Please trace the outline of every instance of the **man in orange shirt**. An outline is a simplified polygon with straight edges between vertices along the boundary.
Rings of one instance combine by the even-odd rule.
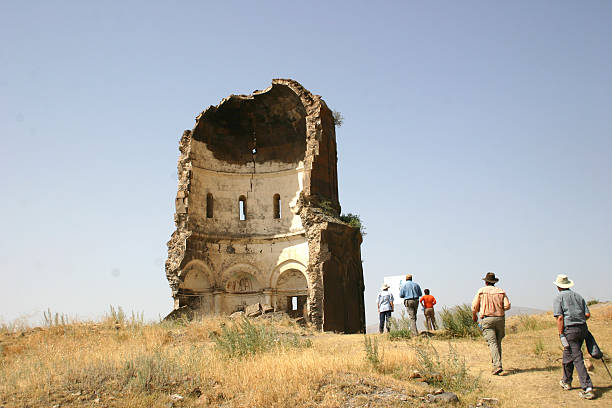
[[[436,299],[431,295],[429,288],[424,290],[425,295],[421,297],[420,302],[424,310],[425,317],[427,330],[431,331],[432,330],[437,330],[437,323],[435,317],[435,312],[433,307],[436,303]]]
[[[473,322],[478,322],[478,314],[480,314],[483,335],[487,342],[490,350],[493,365],[492,374],[499,375],[503,373],[502,362],[502,351],[501,342],[505,334],[505,311],[510,309],[511,305],[505,291],[494,286],[499,280],[494,273],[490,272],[482,279],[485,281],[485,286],[479,289],[472,302]]]

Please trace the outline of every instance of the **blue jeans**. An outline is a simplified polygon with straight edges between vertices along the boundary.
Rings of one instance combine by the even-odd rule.
[[[388,310],[390,311],[387,311],[379,312],[379,320],[380,318],[379,327],[379,332],[382,333],[384,332],[385,322],[386,320],[386,324],[387,332],[391,331],[390,330],[390,324],[389,319],[391,316],[392,311]]]

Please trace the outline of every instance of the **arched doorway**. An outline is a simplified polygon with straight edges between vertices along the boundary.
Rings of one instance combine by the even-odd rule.
[[[299,270],[295,269],[287,269],[280,274],[277,280],[276,288],[276,302],[275,309],[281,311],[285,311],[292,317],[307,317],[307,307],[308,285],[305,275]]]
[[[199,261],[192,261],[185,267],[180,275],[181,280],[178,293],[179,301],[179,306],[187,305],[194,309],[198,310],[204,313],[208,313],[213,310],[212,297],[212,286],[205,266]]]

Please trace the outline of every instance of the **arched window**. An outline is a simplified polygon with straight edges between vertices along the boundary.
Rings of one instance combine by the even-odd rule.
[[[214,202],[213,195],[210,193],[208,193],[206,197],[206,217],[209,218],[213,218],[213,212]]]
[[[247,212],[246,197],[244,196],[240,196],[239,199],[239,219],[242,220],[246,220],[247,216]]]
[[[273,209],[274,213],[273,218],[277,219],[281,218],[281,201],[280,196],[279,194],[275,194],[273,198]]]

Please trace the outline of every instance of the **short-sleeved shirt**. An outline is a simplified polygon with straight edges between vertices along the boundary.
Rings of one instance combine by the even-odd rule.
[[[505,311],[510,309],[511,305],[509,300],[504,290],[494,286],[487,286],[480,288],[473,300],[472,305],[472,311],[480,314],[480,317],[500,317],[505,316]]]
[[[420,286],[416,283],[412,281],[405,281],[405,283],[401,286],[400,291],[400,297],[406,299],[419,299],[422,294]]]
[[[581,295],[571,290],[562,290],[553,301],[553,313],[555,317],[563,315],[564,317],[564,326],[572,326],[584,324],[586,323],[585,313],[590,313],[589,309]]]
[[[432,307],[436,304],[436,300],[434,296],[430,295],[425,295],[421,297],[420,302],[423,307],[427,309],[428,308],[434,308]]]
[[[393,295],[388,291],[381,291],[378,296],[377,302],[379,309],[380,312],[391,311],[392,309],[391,303],[394,301]]]

